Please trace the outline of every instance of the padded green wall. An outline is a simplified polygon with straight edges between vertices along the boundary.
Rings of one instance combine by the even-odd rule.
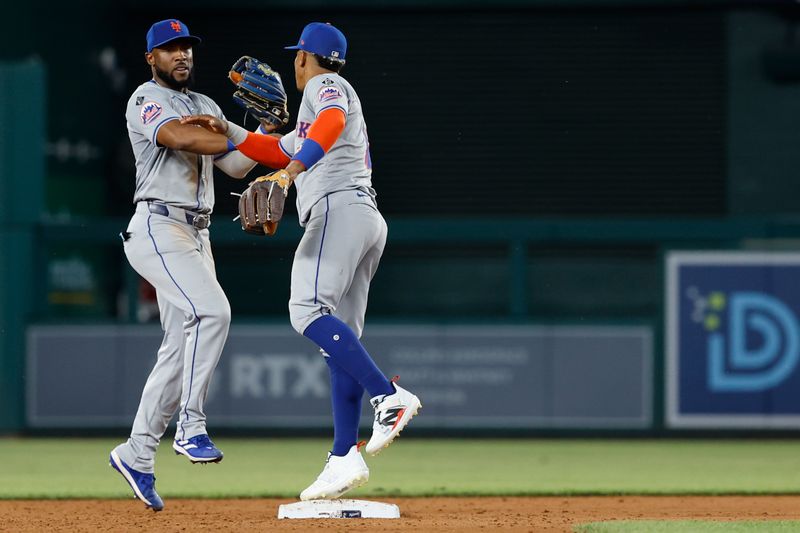
[[[44,111],[45,73],[43,65],[34,59],[15,63],[0,63],[0,182],[0,431],[7,431],[21,428],[23,417],[24,344],[26,323],[32,310],[35,284],[42,281],[33,278],[35,224],[41,216],[43,201],[45,115]]]

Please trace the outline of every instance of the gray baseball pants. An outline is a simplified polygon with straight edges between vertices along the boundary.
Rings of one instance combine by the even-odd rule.
[[[116,448],[120,458],[132,468],[145,473],[153,473],[157,446],[176,410],[179,414],[175,438],[181,440],[206,433],[206,418],[203,408],[210,382],[227,338],[231,317],[230,305],[216,277],[208,229],[198,229],[183,221],[177,215],[173,218],[150,212],[146,202],[139,202],[127,230],[130,236],[124,244],[124,251],[132,267],[156,289],[164,337],[158,352],[157,362],[146,381],[129,440]]]
[[[377,269],[384,250],[387,236],[387,226],[373,199],[359,190],[347,190],[330,194],[318,201],[312,209],[302,238],[295,252],[291,276],[291,292],[289,306],[291,322],[295,330],[302,334],[306,327],[324,314],[330,313],[344,322],[360,337],[363,330],[370,283]]]

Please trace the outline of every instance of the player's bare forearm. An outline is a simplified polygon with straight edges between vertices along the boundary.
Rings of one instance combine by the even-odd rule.
[[[306,170],[305,166],[301,162],[296,160],[292,160],[287,166],[285,170],[289,176],[291,183],[296,179],[298,175]]]
[[[190,152],[203,155],[215,155],[228,151],[228,139],[224,134],[211,132],[201,127],[189,124],[184,124],[183,121],[173,120],[163,125],[158,133],[157,139],[159,144],[172,149]]]
[[[184,140],[184,148],[181,150],[203,155],[217,155],[228,151],[228,140],[225,136],[205,132],[195,137]]]

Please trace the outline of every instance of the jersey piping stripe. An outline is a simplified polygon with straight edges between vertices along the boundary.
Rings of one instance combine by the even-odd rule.
[[[197,209],[199,212],[201,208],[200,203],[200,185],[203,180],[204,168],[204,158],[205,156],[201,154],[197,154],[198,162],[198,180],[197,197],[196,195],[197,201]]]
[[[367,169],[372,169],[372,163],[371,158],[369,141],[367,132],[365,124],[362,124],[362,134],[364,138],[366,146],[366,150],[364,160],[365,165]]]
[[[316,117],[320,117],[318,116],[325,110],[334,108],[339,109],[346,115],[347,115],[347,111],[344,107],[337,104],[332,104],[322,108],[316,113]]]
[[[286,150],[282,144],[281,140],[283,139],[279,140],[278,145],[280,149],[287,157],[291,159],[293,156],[293,154],[291,154]]]
[[[164,268],[168,275],[180,292],[189,303],[195,318],[197,319],[197,323],[193,349],[189,388],[184,409],[184,423],[188,418],[188,403],[191,396],[196,353],[199,336],[199,332],[201,321],[197,314],[195,306],[191,300],[180,286],[172,275],[167,266],[164,257],[159,251],[151,229],[151,221],[152,215],[148,215],[147,223],[149,236],[156,252],[160,259]],[[185,439],[185,430],[182,422],[181,429],[183,433],[182,439]]]
[[[155,127],[153,135],[152,141],[154,145],[158,146],[157,140],[157,136],[158,132],[163,125],[167,122],[174,120],[179,120],[179,117],[175,116],[172,116],[165,118]]]
[[[327,226],[329,209],[329,199],[326,195],[326,205],[325,220],[322,233],[318,257],[315,280],[315,290],[314,303],[316,304],[318,300],[318,281],[320,268],[321,258],[326,230]]]

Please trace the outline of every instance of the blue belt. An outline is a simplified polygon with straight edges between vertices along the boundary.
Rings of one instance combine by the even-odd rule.
[[[211,224],[210,215],[204,214],[196,213],[173,206],[168,206],[164,204],[152,202],[148,202],[148,210],[152,213],[168,217],[178,221],[187,223],[198,229],[207,229]]]

